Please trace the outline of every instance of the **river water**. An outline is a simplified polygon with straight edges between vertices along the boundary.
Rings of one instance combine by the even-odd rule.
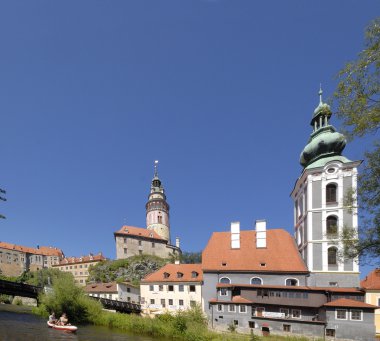
[[[29,341],[62,340],[75,341],[79,340],[84,341],[150,341],[155,340],[150,337],[134,335],[117,330],[113,330],[108,328],[95,326],[78,326],[78,331],[74,334],[56,330],[47,327],[46,320],[30,313],[30,309],[27,307],[0,304],[0,341]]]

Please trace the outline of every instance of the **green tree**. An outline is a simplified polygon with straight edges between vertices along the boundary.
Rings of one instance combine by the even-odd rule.
[[[4,201],[8,200],[2,195],[7,193],[6,192],[6,191],[0,188],[0,200]],[[6,217],[4,215],[0,214],[0,219],[5,219]]]
[[[197,264],[201,263],[202,253],[200,252],[183,252],[180,258],[181,263],[186,264]]]
[[[364,169],[358,177],[358,188],[357,193],[353,193],[348,200],[349,206],[353,205],[356,194],[361,214],[361,222],[359,228],[359,237],[350,225],[344,227],[342,237],[344,244],[344,256],[349,257],[361,256],[365,260],[380,256],[380,145],[378,135],[380,124],[380,16],[370,23],[365,32],[365,47],[359,54],[357,60],[347,63],[338,75],[339,82],[333,97],[337,108],[337,115],[342,121],[347,136],[351,139],[371,134],[375,143],[372,148],[365,153]]]

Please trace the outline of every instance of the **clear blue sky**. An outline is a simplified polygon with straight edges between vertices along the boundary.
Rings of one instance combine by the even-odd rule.
[[[231,221],[241,221],[241,229],[252,229],[255,219],[266,219],[268,228],[284,228],[292,232],[293,211],[290,193],[301,170],[298,160],[311,132],[310,121],[312,113],[318,103],[317,90],[322,81],[325,98],[331,95],[337,82],[334,76],[347,60],[354,59],[363,46],[364,27],[380,13],[380,3],[376,1],[195,1],[27,1],[0,1],[0,65],[1,169],[0,186],[6,189],[8,201],[0,204],[0,212],[8,217],[1,222],[1,240],[28,246],[49,245],[60,247],[69,257],[101,251],[108,257],[115,258],[114,232],[125,223],[145,228],[145,206],[153,173],[153,160],[160,160],[159,172],[171,207],[171,229],[173,237],[179,236],[184,251],[198,251],[204,248],[212,232],[228,230]],[[344,154],[351,159],[361,159],[367,141],[348,144]]]

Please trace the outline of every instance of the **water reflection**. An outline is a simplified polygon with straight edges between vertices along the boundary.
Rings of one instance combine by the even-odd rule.
[[[109,328],[93,326],[79,326],[78,330],[76,334],[68,333],[47,327],[46,320],[32,314],[28,313],[29,310],[22,307],[7,305],[0,305],[0,341],[33,341],[58,340],[103,341],[151,341],[154,339],[149,337],[132,335],[118,331],[110,330]]]

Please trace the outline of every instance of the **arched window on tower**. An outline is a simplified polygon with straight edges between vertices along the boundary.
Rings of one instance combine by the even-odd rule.
[[[328,216],[326,220],[326,230],[327,238],[329,239],[333,239],[337,237],[338,229],[338,221],[337,217],[333,216]]]
[[[337,265],[337,251],[338,251],[336,247],[332,247],[328,248],[328,264],[331,265]]]
[[[160,215],[158,215],[158,223],[162,223],[162,216]]]
[[[333,183],[331,183],[326,186],[326,203],[336,203],[337,201],[337,185]]]

